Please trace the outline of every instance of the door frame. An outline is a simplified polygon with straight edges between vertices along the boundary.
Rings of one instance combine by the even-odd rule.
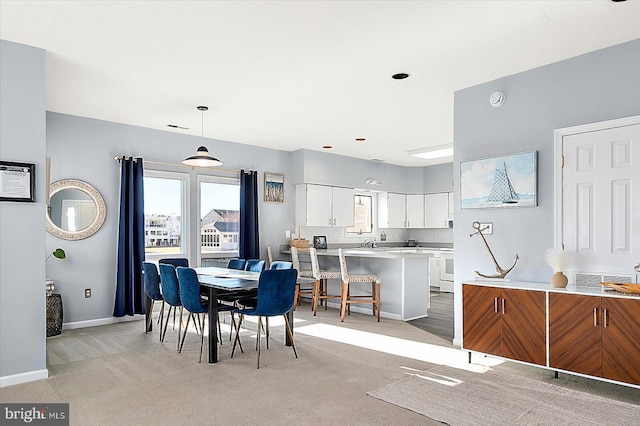
[[[640,124],[640,115],[636,115],[622,118],[556,129],[554,131],[554,247],[558,249],[562,248],[563,212],[562,202],[563,200],[563,141],[564,137],[572,135],[597,131]]]

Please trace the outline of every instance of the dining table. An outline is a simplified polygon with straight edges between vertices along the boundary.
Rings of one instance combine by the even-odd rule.
[[[260,272],[253,272],[217,267],[203,267],[199,268],[194,268],[197,274],[201,289],[208,291],[209,306],[208,311],[208,355],[209,363],[218,363],[217,331],[218,311],[217,307],[218,291],[233,292],[245,292],[257,289],[258,287]],[[309,284],[315,281],[313,278],[297,277],[297,284]],[[293,307],[287,314],[293,336],[294,323]],[[291,346],[292,342],[287,333],[285,333],[285,345]]]

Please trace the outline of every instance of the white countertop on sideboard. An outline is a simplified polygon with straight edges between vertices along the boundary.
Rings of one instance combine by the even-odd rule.
[[[559,293],[599,296],[612,297],[619,297],[640,299],[640,295],[617,292],[609,289],[603,286],[597,287],[575,286],[570,285],[565,288],[553,288],[550,283],[517,281],[508,281],[474,280],[464,280],[461,284],[468,284],[493,287],[529,290],[535,290]]]

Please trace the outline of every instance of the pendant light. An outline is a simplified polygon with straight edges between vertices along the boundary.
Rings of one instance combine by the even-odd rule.
[[[182,161],[183,164],[191,166],[206,167],[212,167],[221,166],[223,162],[209,155],[208,150],[203,144],[197,150],[196,155],[188,157]],[[208,110],[208,106],[198,106],[197,108],[202,114],[202,139],[204,143],[204,112]]]

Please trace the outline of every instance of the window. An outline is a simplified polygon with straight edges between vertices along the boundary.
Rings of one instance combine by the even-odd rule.
[[[372,202],[372,196],[366,195],[358,195],[357,193],[354,197],[354,226],[345,228],[347,233],[355,233],[360,234],[373,232]]]
[[[235,178],[224,178],[208,176],[199,176],[200,212],[200,251],[201,259],[216,257],[235,257],[238,253],[239,216],[240,192],[239,180]]]
[[[145,171],[144,186],[145,247],[145,254],[150,255],[186,254],[185,243],[186,228],[182,225],[186,214],[185,191],[187,175],[177,173],[150,170]]]

